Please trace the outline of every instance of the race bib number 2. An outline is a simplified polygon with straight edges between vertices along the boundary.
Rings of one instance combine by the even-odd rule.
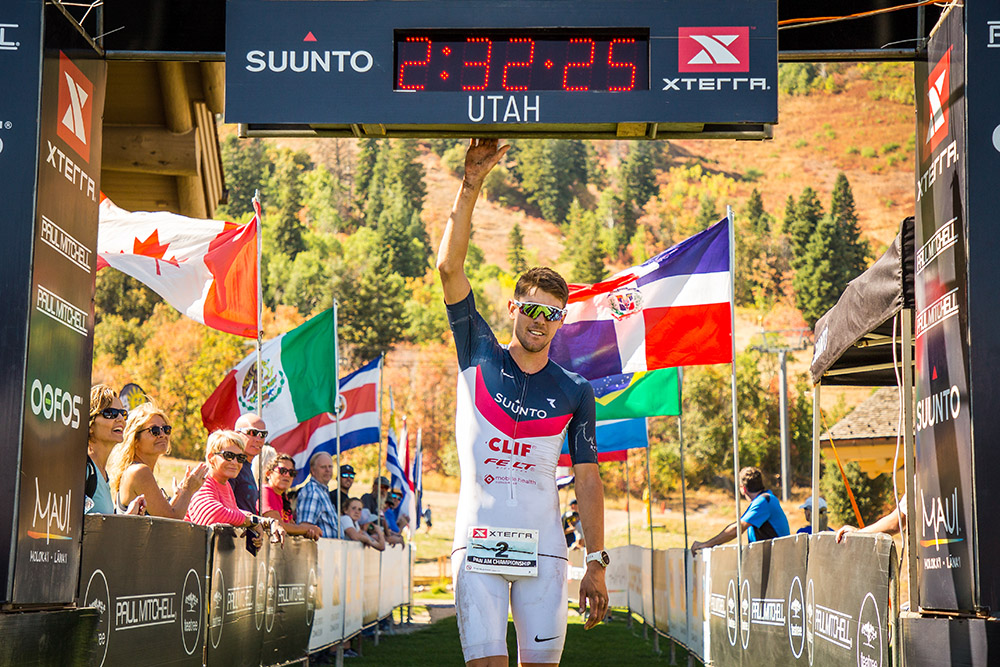
[[[479,527],[469,527],[467,552],[465,562],[466,571],[483,573],[535,577],[538,572],[538,530]]]

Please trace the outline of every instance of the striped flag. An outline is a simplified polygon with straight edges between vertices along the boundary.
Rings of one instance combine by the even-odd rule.
[[[727,363],[732,361],[730,300],[732,295],[730,269],[728,220],[724,220],[643,263],[601,283],[571,286],[566,320],[551,343],[550,358],[565,368],[578,373],[590,380],[627,373],[679,366]]]
[[[627,449],[648,447],[648,440],[646,418],[618,420],[598,421],[595,430],[599,462],[612,461],[625,461]],[[562,452],[558,462],[558,466],[568,466],[572,465],[568,447],[568,441],[564,441]]]
[[[416,522],[415,529],[420,527],[423,515],[422,502],[422,429],[418,428],[418,432],[416,438],[414,455],[410,464],[410,473],[409,477],[410,487],[413,492],[415,500]]]
[[[377,443],[380,439],[380,414],[379,407],[381,367],[381,356],[339,380],[340,392],[340,437],[341,451],[367,444]],[[313,454],[322,451],[335,455],[337,426],[333,413],[324,412],[300,424],[292,430],[271,440],[270,444],[278,451],[292,456],[300,472],[295,483],[303,481],[308,473],[308,462]]]
[[[404,513],[412,519],[412,510],[410,506],[414,495],[409,489],[400,454],[400,442],[405,448],[407,439],[405,418],[403,422],[403,426],[398,439],[395,430],[395,419],[394,410],[391,408],[387,438],[386,461],[386,468],[391,480],[391,488],[401,490],[403,495],[397,508],[397,517]]]

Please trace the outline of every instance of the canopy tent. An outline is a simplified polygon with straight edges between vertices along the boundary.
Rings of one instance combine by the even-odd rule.
[[[819,319],[814,328],[815,350],[810,370],[813,384],[871,386],[896,386],[897,381],[892,344],[893,317],[903,309],[913,310],[914,304],[914,217],[908,217],[902,221],[900,232],[886,251],[869,269],[850,282],[837,304]],[[902,332],[897,329],[895,360],[902,362]],[[911,342],[909,360],[913,359]]]
[[[814,329],[814,354],[810,370],[814,384],[813,409],[812,503],[817,505],[820,468],[820,385],[899,386],[901,391],[904,478],[904,488],[909,488],[914,476],[913,390],[914,382],[913,354],[914,344],[913,328],[914,292],[914,219],[911,215],[902,222],[900,232],[886,251],[868,270],[850,282],[836,305],[820,318]],[[906,530],[910,608],[918,609],[916,573],[916,534],[914,530]],[[916,516],[914,494],[906,495],[907,516]],[[817,530],[817,515],[813,515],[813,531]],[[893,327],[898,313],[899,323],[894,336]]]

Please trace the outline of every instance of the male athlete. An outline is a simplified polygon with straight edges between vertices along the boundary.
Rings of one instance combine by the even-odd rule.
[[[564,646],[567,614],[567,555],[554,472],[566,435],[574,467],[580,516],[588,548],[585,573],[580,586],[580,611],[591,608],[586,630],[603,620],[608,604],[604,570],[609,559],[603,549],[603,491],[597,465],[594,398],[589,382],[548,360],[549,345],[564,316],[569,291],[564,280],[549,268],[533,268],[520,277],[507,310],[514,326],[511,344],[503,348],[477,310],[464,268],[471,232],[471,216],[485,177],[509,149],[494,139],[473,140],[466,154],[464,179],[442,237],[437,263],[460,366],[457,395],[456,435],[461,471],[461,486],[452,556],[452,568],[460,636],[466,664],[475,667],[507,666],[506,636],[508,609],[512,610],[518,641],[519,662],[523,665],[558,664]]]

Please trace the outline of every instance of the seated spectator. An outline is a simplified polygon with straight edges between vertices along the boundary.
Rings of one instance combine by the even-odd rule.
[[[189,465],[183,480],[171,498],[160,488],[154,475],[156,463],[160,457],[170,452],[170,436],[172,428],[167,422],[165,415],[154,404],[147,402],[131,411],[125,424],[122,442],[115,447],[108,459],[107,468],[111,493],[117,512],[125,513],[131,502],[140,495],[144,496],[147,513],[152,516],[180,519],[184,518],[192,496],[202,485],[208,472],[208,466],[204,463],[198,464],[193,470]]]
[[[400,544],[404,544],[405,540],[400,529],[401,527],[397,521],[402,494],[400,490],[392,488],[384,498],[383,511],[381,515],[381,523],[384,527],[385,538],[387,543],[391,545]]]
[[[192,497],[185,519],[199,525],[225,524],[251,528],[256,534],[252,541],[256,549],[262,546],[263,531],[261,518],[247,511],[239,509],[229,480],[236,478],[247,459],[244,441],[240,434],[234,431],[225,431],[219,430],[210,434],[206,446],[206,461],[210,470],[203,484]]]
[[[386,543],[382,528],[373,522],[368,524],[368,530],[362,529],[358,522],[363,508],[360,499],[347,497],[342,502],[343,513],[340,518],[341,529],[345,539],[355,540],[380,551],[385,549]]]
[[[104,384],[99,384],[92,387],[90,397],[90,422],[88,436],[88,452],[85,494],[85,513],[104,514],[113,514],[115,510],[108,481],[107,464],[108,458],[115,446],[122,442],[127,412],[114,389]]]
[[[322,536],[333,538],[339,537],[339,515],[331,502],[327,486],[333,476],[334,467],[332,458],[327,452],[316,452],[310,460],[310,476],[304,485],[298,490],[297,507],[298,520],[302,523],[311,524],[319,528]]]
[[[805,518],[807,525],[797,530],[797,534],[812,534],[812,497],[810,496],[806,501],[798,507],[804,510]],[[818,497],[819,514],[817,518],[818,532],[829,531],[828,525],[827,504],[822,497]]]
[[[338,489],[331,489],[329,492],[331,501],[335,507],[340,505],[345,497],[350,497],[350,490],[353,484],[356,474],[353,466],[348,464],[340,465],[339,482],[339,496]]]
[[[310,539],[318,539],[321,535],[320,529],[312,524],[302,524],[296,523],[291,503],[286,494],[296,474],[293,457],[284,454],[277,454],[265,464],[265,483],[263,497],[262,516],[280,521],[282,528],[290,535],[302,535]]]

